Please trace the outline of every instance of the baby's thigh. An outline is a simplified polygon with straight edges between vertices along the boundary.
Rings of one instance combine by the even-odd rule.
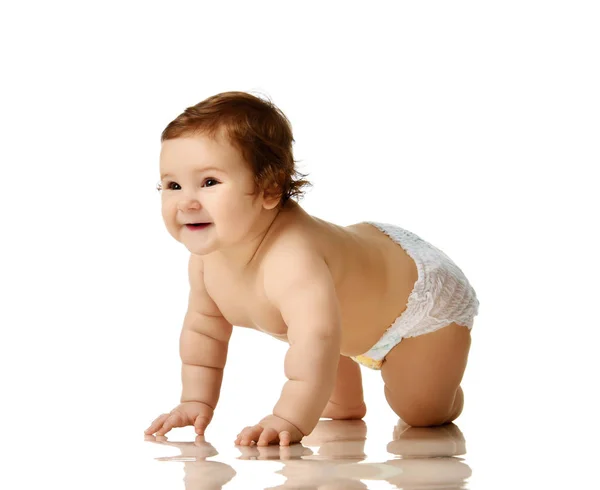
[[[436,331],[415,337],[405,338],[388,353],[381,368],[382,377],[385,383],[388,400],[396,412],[415,408],[445,411],[447,405],[451,407],[465,371],[471,341],[470,330],[466,327],[453,323]]]

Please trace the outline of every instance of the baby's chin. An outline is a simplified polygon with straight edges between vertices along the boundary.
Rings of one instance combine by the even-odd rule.
[[[186,248],[191,254],[196,255],[202,256],[207,255],[215,251],[214,247],[204,247],[184,242],[182,242],[183,244]]]

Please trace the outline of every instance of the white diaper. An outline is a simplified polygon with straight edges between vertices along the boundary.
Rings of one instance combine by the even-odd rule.
[[[478,314],[479,304],[475,291],[460,268],[443,252],[411,232],[395,225],[366,221],[382,231],[402,247],[415,262],[418,270],[418,279],[409,297],[405,310],[384,333],[378,342],[367,352],[362,355],[351,357],[356,361],[373,369],[380,369],[387,353],[405,337],[414,337],[435,331],[453,323],[472,329],[474,317]]]

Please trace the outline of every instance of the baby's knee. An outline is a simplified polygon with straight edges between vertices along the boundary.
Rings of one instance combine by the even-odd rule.
[[[437,410],[422,410],[416,411],[408,409],[397,415],[407,424],[413,427],[432,427],[442,425],[450,422],[451,418],[448,412]]]
[[[457,418],[462,410],[462,398],[461,396],[459,410],[454,402],[456,398],[448,400],[432,397],[427,394],[413,394],[410,396],[394,397],[386,387],[386,397],[390,406],[399,417],[407,424],[414,427],[429,427],[442,425],[448,423]]]

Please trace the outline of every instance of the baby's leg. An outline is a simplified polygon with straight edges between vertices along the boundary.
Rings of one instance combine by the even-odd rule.
[[[358,364],[348,357],[340,355],[340,357],[335,387],[328,403],[321,417],[325,418],[340,419],[360,419],[364,417],[366,413],[366,407],[364,402],[361,373]]]
[[[435,426],[450,422],[459,416],[463,407],[463,392],[460,385],[466,365],[471,341],[469,328],[453,323],[437,331],[415,337],[405,338],[388,353],[381,368],[382,376],[385,383],[385,395],[391,408],[403,421],[412,426]]]

